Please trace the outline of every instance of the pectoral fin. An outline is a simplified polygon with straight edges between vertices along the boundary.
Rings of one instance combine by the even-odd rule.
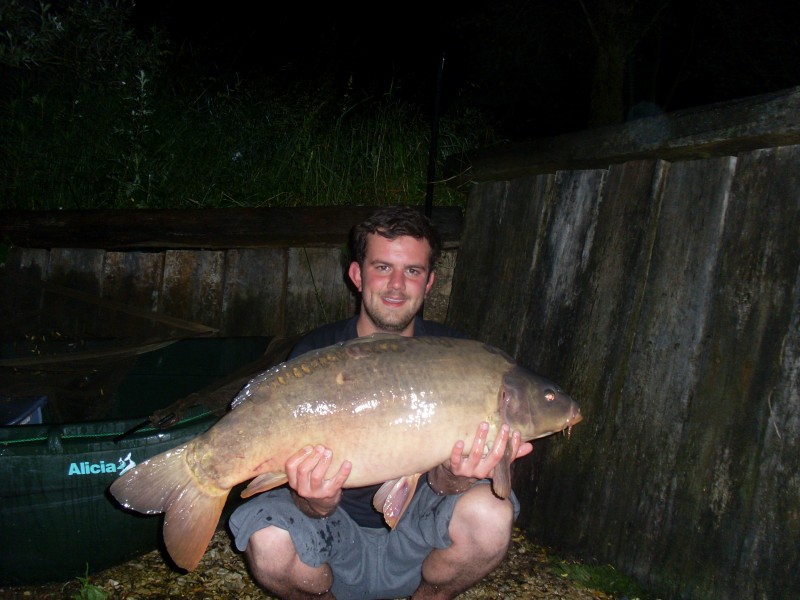
[[[492,488],[495,495],[500,498],[505,499],[511,494],[511,462],[512,444],[509,442],[506,446],[504,454],[501,460],[494,468],[492,478]]]
[[[285,473],[275,472],[268,472],[260,475],[251,481],[245,489],[241,493],[241,498],[247,498],[259,493],[265,492],[284,484],[289,480]]]
[[[419,472],[415,474],[385,482],[376,493],[373,499],[373,505],[377,511],[383,513],[385,522],[393,529],[404,513],[412,499],[419,479],[421,475]]]

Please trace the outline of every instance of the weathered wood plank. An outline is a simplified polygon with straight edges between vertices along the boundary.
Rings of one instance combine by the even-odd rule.
[[[511,145],[499,149],[495,147],[450,161],[445,168],[445,177],[451,186],[460,187],[476,181],[507,180],[560,170],[592,169],[634,160],[655,159],[682,161],[718,156],[734,155],[748,150],[800,143],[800,123],[797,118],[800,107],[800,86],[783,91],[674,112],[665,115],[637,120],[623,125],[606,127]]]
[[[498,225],[507,206],[508,182],[490,182],[474,187],[470,194],[466,216],[464,234],[464,243],[459,250],[459,258],[453,277],[452,288],[453,294],[448,315],[448,323],[456,329],[477,337],[482,317],[485,313],[485,304],[491,300],[491,294],[486,292],[490,285],[496,286],[497,282],[492,282],[480,287],[475,285],[477,274],[489,274],[493,272],[492,265],[493,258],[497,253],[497,245],[502,239]]]
[[[519,331],[524,326],[531,289],[535,284],[533,278],[540,263],[543,237],[553,212],[564,199],[558,192],[558,176],[545,175],[509,182],[507,198],[520,198],[523,202],[509,202],[507,209],[498,221],[497,246],[491,258],[493,263],[491,272],[498,278],[492,284],[493,293],[487,294],[492,305],[486,307],[481,321],[480,336],[517,357],[519,347]],[[520,223],[527,223],[523,228]]]
[[[25,273],[38,279],[42,278],[46,275],[50,256],[49,251],[45,249],[31,248],[12,247],[4,263],[5,267],[14,272]]]
[[[434,284],[430,292],[426,298],[423,309],[424,318],[439,322],[444,323],[447,317],[452,286],[452,281],[458,254],[457,250],[453,249],[447,249],[443,251],[440,262],[435,266]]]
[[[553,351],[562,360],[574,353],[578,354],[560,380],[578,397],[591,403],[587,412],[600,422],[574,431],[572,443],[599,447],[594,454],[571,449],[562,453],[590,461],[593,468],[582,485],[567,475],[567,487],[578,486],[571,513],[584,514],[584,519],[567,520],[556,503],[564,483],[555,468],[557,453],[547,456],[536,486],[545,493],[536,497],[532,527],[544,540],[556,538],[570,546],[588,538],[601,545],[603,555],[621,569],[646,581],[658,579],[681,582],[689,588],[697,574],[687,566],[681,573],[665,565],[673,529],[677,494],[675,473],[687,467],[681,454],[687,428],[692,426],[692,401],[699,376],[698,365],[712,308],[710,299],[715,289],[721,241],[736,160],[729,158],[673,164],[664,183],[662,202],[649,209],[641,207],[642,222],[630,241],[621,241],[629,267],[625,279],[609,253],[608,228],[598,249],[603,253],[590,267],[607,266],[612,295],[623,302],[623,312],[611,316],[613,323],[599,319],[597,309],[553,313],[543,321],[547,326],[527,338],[559,341],[570,330],[574,340]],[[590,277],[574,279],[573,295],[587,297],[603,295],[606,289],[593,287],[605,277],[600,271]],[[599,345],[576,353],[583,338]],[[581,358],[592,355],[589,377]],[[601,343],[606,334],[616,349]],[[685,528],[677,526],[684,538],[689,534]],[[647,202],[647,198],[633,198],[630,202]],[[606,322],[606,331],[595,329]],[[633,204],[624,211],[632,215]],[[651,186],[645,181],[640,192]],[[681,596],[683,589],[670,592]],[[625,283],[634,289],[620,289]],[[521,355],[537,351],[532,347]]]
[[[123,297],[122,301],[43,280],[28,271],[0,270],[2,297],[2,334],[6,340],[18,342],[28,339],[46,344],[78,343],[69,354],[76,360],[85,360],[76,354],[81,350],[80,342],[96,338],[115,338],[119,340],[118,350],[124,346],[123,339],[129,338],[128,347],[135,348],[154,341],[185,336],[208,335],[215,333],[214,329],[135,306]],[[114,352],[109,351],[104,354],[110,358]],[[64,358],[63,363],[74,359]],[[13,364],[35,364],[19,362]]]
[[[159,311],[219,329],[221,321],[220,307],[222,303],[223,285],[224,251],[205,251],[197,252],[177,250],[166,251]]]
[[[130,315],[136,319],[137,334],[145,336],[147,331],[143,331],[144,324],[149,323],[161,325],[176,336],[183,334],[192,335],[208,335],[215,333],[214,329],[201,324],[188,321],[136,307],[128,303],[122,303],[48,282],[40,282],[35,286],[41,288],[46,294],[52,294],[62,302],[71,299],[77,300],[84,304],[96,308],[92,309],[95,320],[99,319],[108,313],[119,313]],[[110,335],[110,332],[106,332],[103,337],[122,337],[119,335]]]
[[[688,418],[678,445],[667,528],[660,541],[661,571],[668,576],[689,576],[694,597],[713,596],[721,581],[743,597],[789,597],[786,582],[800,580],[793,566],[800,562],[800,523],[796,504],[800,496],[800,427],[798,384],[798,329],[800,265],[800,176],[800,147],[751,152],[739,158],[723,225],[717,273],[709,291],[710,306],[699,351],[692,361],[698,382],[688,397]],[[696,556],[715,555],[713,565],[697,565]]]
[[[563,371],[562,358],[575,334],[575,316],[581,295],[578,284],[586,276],[593,243],[597,216],[607,174],[607,170],[562,171],[556,174],[552,194],[553,200],[537,242],[539,246],[536,270],[530,278],[523,318],[516,324],[518,339],[515,354],[525,358],[526,363],[544,375],[554,378]]]
[[[0,238],[17,246],[54,248],[157,249],[185,249],[192,248],[215,249],[304,246],[339,246],[347,242],[350,229],[378,207],[372,206],[329,206],[319,207],[232,209],[155,210],[0,211]],[[439,207],[433,209],[432,216],[447,247],[457,246],[461,236],[462,212],[458,207]]]
[[[50,282],[80,290],[88,293],[100,295],[102,289],[102,267],[105,254],[102,250],[89,248],[78,248],[72,247],[53,249],[50,253],[47,278]]]
[[[459,250],[459,259],[454,273],[448,323],[455,328],[500,347],[510,353],[515,352],[520,324],[523,319],[534,272],[537,265],[542,229],[553,202],[558,202],[551,195],[552,176],[541,176],[509,182],[489,183],[478,187],[470,197],[465,228],[465,242]]]
[[[724,220],[735,162],[731,157],[672,165],[665,186],[654,246],[646,278],[641,311],[629,325],[636,329],[623,384],[616,392],[621,396],[615,418],[616,435],[611,439],[610,452],[618,457],[616,469],[607,473],[618,490],[627,489],[626,498],[618,506],[619,513],[608,515],[615,521],[626,524],[637,535],[627,539],[617,556],[621,567],[647,580],[650,568],[664,561],[664,538],[668,533],[670,508],[674,499],[674,471],[681,467],[678,456],[685,428],[690,420],[690,403],[698,375],[696,367],[709,314]]]
[[[222,329],[229,335],[235,336],[260,335],[266,332],[279,336],[286,328],[286,297],[287,250],[276,248],[253,249],[230,250],[226,252],[225,267],[225,278],[222,309]]]
[[[110,251],[105,254],[103,269],[103,297],[111,299],[117,299],[124,298],[127,303],[140,308],[154,311],[158,310],[159,291],[162,286],[162,278],[164,262],[164,253],[148,252],[116,252]]]
[[[41,309],[43,299],[40,289],[30,286],[26,287],[3,283],[0,293],[0,321],[5,329],[1,332],[5,339],[19,339],[34,332],[40,331]],[[9,252],[0,271],[0,276],[5,275],[5,271],[12,275],[21,275],[37,280],[41,280],[46,277],[49,260],[49,251],[42,249],[26,249],[14,247]]]
[[[44,278],[49,282],[65,287],[83,291],[88,294],[99,296],[102,289],[102,266],[105,252],[97,249],[63,248],[51,250],[49,258],[48,270]],[[40,324],[44,329],[56,331],[66,337],[73,339],[83,339],[87,337],[103,337],[109,331],[104,322],[89,318],[85,313],[85,306],[80,300],[64,298],[59,295],[44,294],[41,306],[40,315],[42,320]]]
[[[319,325],[350,316],[355,312],[355,300],[345,273],[345,266],[341,248],[291,248],[288,252],[288,265],[286,290],[288,307],[286,326],[288,335],[293,335],[307,331]]]
[[[662,185],[669,165],[659,161],[639,161],[612,167],[607,175],[599,205],[586,270],[575,278],[574,313],[567,321],[573,324],[561,351],[553,352],[546,322],[532,319],[525,333],[525,355],[537,362],[549,364],[550,375],[576,397],[586,418],[574,431],[571,439],[552,438],[538,442],[533,461],[522,461],[515,472],[522,509],[520,520],[536,529],[553,528],[567,533],[564,542],[574,544],[587,537],[604,540],[603,547],[613,549],[625,538],[625,525],[619,522],[615,502],[625,498],[625,494],[616,494],[615,480],[606,476],[606,470],[616,471],[617,457],[610,452],[616,412],[623,410],[619,391],[636,330],[628,325],[635,322],[640,304],[646,278],[660,207]],[[554,465],[566,460],[573,466],[566,472]],[[566,503],[579,508],[569,511],[559,509]],[[547,525],[538,520],[547,513]],[[538,295],[532,286],[529,297]]]

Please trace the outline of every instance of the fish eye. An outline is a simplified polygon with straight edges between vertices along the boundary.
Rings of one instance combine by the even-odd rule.
[[[546,389],[544,392],[544,396],[546,400],[546,401],[551,402],[555,400],[556,396],[556,392],[550,389]]]

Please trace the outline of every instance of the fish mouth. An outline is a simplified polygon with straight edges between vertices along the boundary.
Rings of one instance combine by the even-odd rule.
[[[578,407],[574,406],[571,411],[569,416],[566,421],[566,426],[564,430],[566,435],[568,439],[571,438],[571,434],[573,426],[580,422],[583,418]]]
[[[571,412],[570,416],[567,419],[567,425],[570,427],[582,421],[583,418],[578,407],[574,407]]]

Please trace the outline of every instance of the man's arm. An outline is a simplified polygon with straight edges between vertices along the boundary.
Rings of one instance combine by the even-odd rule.
[[[342,488],[352,469],[352,464],[348,461],[344,461],[335,475],[330,479],[324,479],[332,459],[332,450],[319,445],[305,447],[288,458],[285,465],[289,486],[295,503],[304,514],[314,518],[326,517],[333,513],[341,500]]]
[[[534,446],[529,442],[522,443],[520,431],[514,431],[512,435],[507,424],[502,426],[491,450],[484,457],[484,451],[489,429],[488,423],[484,422],[479,425],[470,453],[464,455],[464,443],[461,439],[454,445],[450,459],[441,465],[436,467],[428,473],[428,484],[438,495],[446,495],[462,493],[471,487],[476,481],[492,476],[495,468],[502,459],[509,441],[512,445],[511,460],[515,460],[532,452]]]

